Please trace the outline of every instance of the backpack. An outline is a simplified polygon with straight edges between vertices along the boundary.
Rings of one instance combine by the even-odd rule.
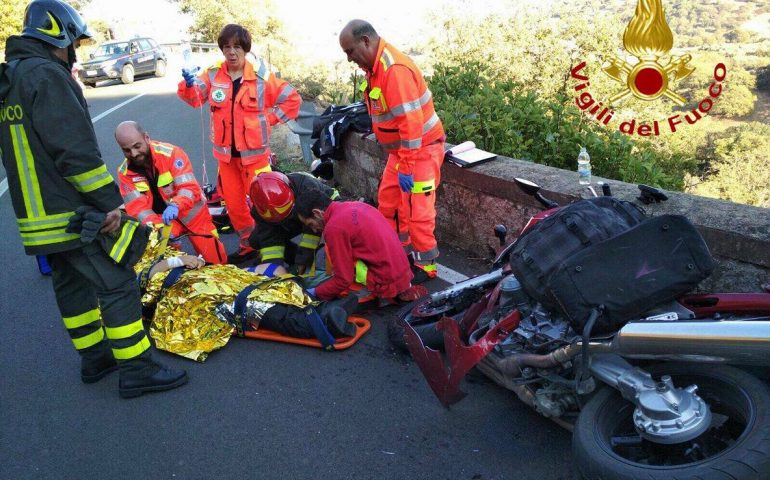
[[[636,318],[659,304],[670,301],[692,289],[713,271],[714,263],[705,241],[687,218],[679,215],[662,215],[645,221],[624,232],[605,241],[590,246],[574,254],[561,263],[548,279],[549,294],[576,332],[582,333],[591,310],[601,304],[605,309],[590,332],[598,334],[615,332],[629,320]]]
[[[563,262],[578,252],[616,236],[641,223],[645,218],[644,213],[634,204],[611,197],[598,197],[578,201],[560,209],[536,224],[519,237],[511,253],[510,262],[511,268],[527,294],[550,310],[561,310],[561,305],[552,289],[552,278]]]
[[[518,238],[510,256],[510,264],[515,275],[528,295],[548,308],[553,309],[559,307],[551,293],[549,283],[552,275],[566,259],[578,252],[615,236],[637,225],[645,219],[644,213],[632,203],[605,196],[581,200],[564,207],[537,223]]]

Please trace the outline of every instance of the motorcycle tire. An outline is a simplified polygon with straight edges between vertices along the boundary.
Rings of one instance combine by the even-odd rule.
[[[644,480],[757,480],[770,478],[770,388],[757,378],[737,368],[722,365],[680,364],[657,364],[647,370],[657,379],[662,374],[671,375],[676,386],[681,388],[693,384],[698,385],[698,395],[708,403],[713,415],[712,428],[697,438],[679,445],[660,445],[637,437],[634,445],[618,441],[613,445],[613,438],[633,438],[636,434],[632,421],[634,405],[623,398],[617,390],[607,387],[598,392],[584,407],[575,425],[572,444],[573,456],[584,479]],[[713,427],[718,417],[722,419],[717,427]]]

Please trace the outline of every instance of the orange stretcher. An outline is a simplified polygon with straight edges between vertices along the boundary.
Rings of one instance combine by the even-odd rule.
[[[281,342],[324,349],[320,341],[314,338],[302,338],[290,337],[268,329],[258,328],[260,329],[244,331],[243,336],[249,338]],[[359,340],[371,327],[370,323],[366,318],[355,316],[350,316],[348,320],[356,325],[356,332],[354,336],[338,338],[334,344],[327,350],[343,350],[349,348]]]

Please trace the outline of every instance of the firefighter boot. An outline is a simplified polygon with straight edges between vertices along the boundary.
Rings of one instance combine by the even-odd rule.
[[[185,370],[178,370],[167,367],[160,364],[156,364],[158,368],[154,374],[138,377],[122,375],[119,382],[119,393],[122,398],[132,398],[137,397],[145,393],[163,391],[173,389],[183,385],[189,380]]]
[[[92,353],[84,351],[81,357],[81,378],[83,383],[90,384],[98,381],[110,373],[118,369],[118,365],[109,348],[102,348],[101,345],[97,345]]]

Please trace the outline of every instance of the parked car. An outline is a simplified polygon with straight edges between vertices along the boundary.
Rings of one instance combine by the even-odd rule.
[[[90,55],[90,59],[82,63],[78,74],[81,81],[88,86],[95,86],[98,81],[113,79],[119,79],[125,84],[133,83],[135,76],[147,75],[164,76],[166,72],[167,60],[166,55],[153,38],[139,37],[124,41],[112,41],[101,44]]]

